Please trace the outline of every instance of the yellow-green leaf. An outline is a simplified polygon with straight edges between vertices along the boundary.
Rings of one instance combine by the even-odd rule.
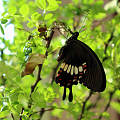
[[[58,9],[59,6],[56,0],[47,0],[49,4],[46,10],[51,11],[56,11],[54,10]]]
[[[46,9],[46,1],[44,0],[36,0],[36,3],[38,7],[42,9]]]
[[[32,14],[31,19],[34,21],[36,21],[40,19],[41,14],[37,12],[36,12]]]
[[[27,15],[28,17],[29,11],[29,6],[27,4],[23,4],[20,9],[21,10],[19,10],[22,15],[26,17]]]
[[[17,9],[16,8],[15,6],[11,6],[8,10],[8,12],[12,15],[14,15],[15,14]]]
[[[48,13],[47,15],[46,13],[45,20],[51,19],[53,15],[52,13]]]

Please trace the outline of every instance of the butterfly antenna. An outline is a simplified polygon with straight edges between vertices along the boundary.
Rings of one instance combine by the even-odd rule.
[[[87,12],[86,13],[82,20],[82,24],[79,31],[78,30],[79,33],[83,31],[84,29],[85,23],[86,25],[87,16],[89,15],[89,11]]]

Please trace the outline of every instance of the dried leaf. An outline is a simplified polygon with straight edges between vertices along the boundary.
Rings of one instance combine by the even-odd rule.
[[[32,54],[29,58],[27,63],[26,64],[25,68],[21,75],[23,77],[26,75],[32,74],[36,66],[40,64],[43,64],[45,57],[45,55],[39,54]]]

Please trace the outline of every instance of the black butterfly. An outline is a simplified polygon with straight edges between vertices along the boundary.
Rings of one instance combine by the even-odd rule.
[[[85,44],[77,39],[80,33],[76,32],[66,41],[66,44],[60,49],[59,54],[58,61],[62,63],[59,70],[55,80],[57,84],[61,85],[59,86],[64,86],[64,88],[63,101],[66,97],[66,88],[69,88],[70,92],[69,93],[69,101],[71,102],[73,99],[72,89],[72,85],[76,85],[79,83],[84,85],[88,88],[95,92],[101,92],[105,90],[106,86],[106,77],[102,64],[97,56],[94,51]]]

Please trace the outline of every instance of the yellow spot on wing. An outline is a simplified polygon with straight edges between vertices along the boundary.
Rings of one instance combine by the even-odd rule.
[[[75,74],[78,74],[78,69],[75,65]]]
[[[65,63],[62,63],[61,66],[61,68],[64,68],[65,67]]]
[[[67,73],[69,73],[71,68],[71,66],[70,64],[67,70]]]
[[[64,71],[66,71],[68,67],[68,64],[66,64],[64,68]]]
[[[74,66],[72,66],[71,71],[71,75],[73,75],[74,70]]]

